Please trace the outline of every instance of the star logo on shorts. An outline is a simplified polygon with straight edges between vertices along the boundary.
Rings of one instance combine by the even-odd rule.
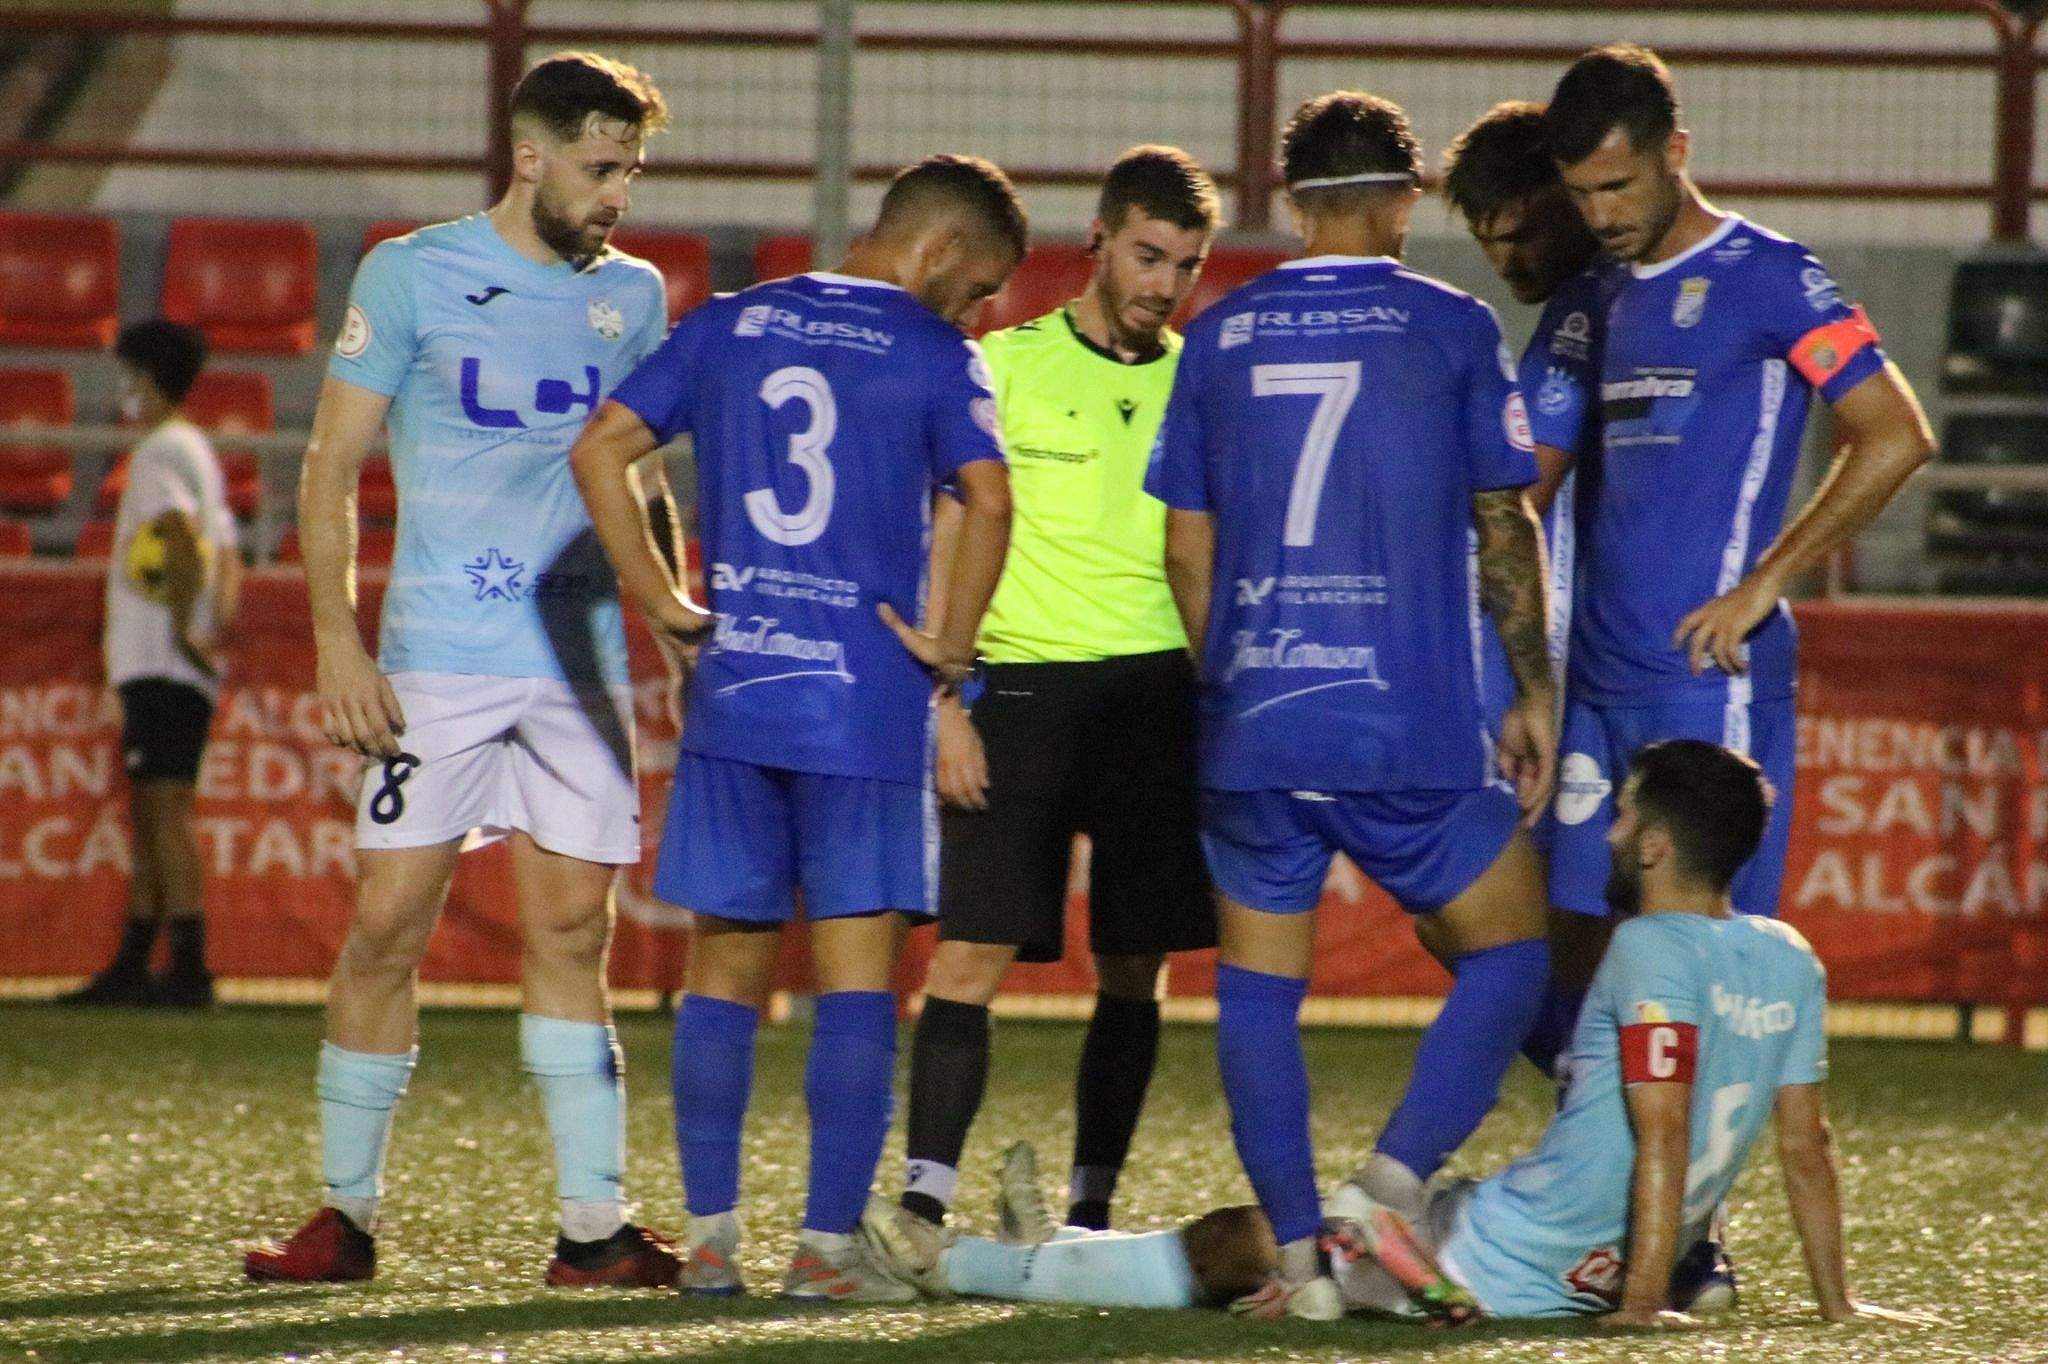
[[[464,567],[476,590],[475,600],[479,602],[490,600],[517,601],[522,595],[525,563],[508,560],[498,549],[492,548]]]

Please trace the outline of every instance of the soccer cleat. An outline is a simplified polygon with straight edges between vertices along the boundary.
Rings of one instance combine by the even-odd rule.
[[[1323,1243],[1327,1252],[1351,1256],[1370,1255],[1407,1294],[1411,1302],[1432,1319],[1453,1324],[1465,1322],[1479,1315],[1478,1303],[1467,1290],[1446,1275],[1405,1218],[1371,1198],[1362,1187],[1348,1179],[1337,1186],[1327,1201]]]
[[[603,1241],[577,1242],[558,1236],[554,1255],[545,1272],[545,1283],[552,1287],[587,1287],[670,1288],[677,1283],[682,1264],[670,1238],[629,1222]]]
[[[126,970],[112,965],[93,976],[82,988],[57,997],[54,1002],[63,1007],[146,1007],[155,1005],[158,1001],[156,984],[146,972]]]
[[[152,1002],[162,1007],[181,1009],[210,1009],[216,1001],[214,978],[209,971],[192,972],[171,972],[154,982]]]
[[[246,1278],[260,1282],[350,1282],[371,1280],[375,1270],[375,1239],[333,1207],[323,1207],[284,1243],[266,1243],[246,1253],[244,1264]]]
[[[996,1208],[999,1224],[998,1240],[1006,1244],[1041,1244],[1050,1240],[1058,1229],[1044,1200],[1035,1149],[1028,1141],[1018,1141],[1004,1151],[999,1178]]]
[[[734,1297],[744,1293],[744,1284],[736,1264],[740,1233],[738,1219],[729,1213],[715,1217],[692,1217],[690,1229],[691,1240],[685,1251],[676,1284],[683,1296],[710,1297]]]
[[[874,1261],[893,1276],[908,1283],[925,1296],[933,1298],[952,1297],[946,1278],[943,1256],[955,1237],[952,1231],[878,1197],[870,1199],[860,1225],[859,1234]]]
[[[782,1291],[784,1298],[803,1303],[903,1303],[917,1300],[919,1290],[882,1267],[862,1239],[855,1237],[829,1248],[800,1233],[792,1262],[785,1276]]]
[[[1679,1260],[1673,1271],[1670,1297],[1672,1309],[1694,1316],[1710,1316],[1730,1312],[1737,1306],[1739,1294],[1735,1272],[1722,1244],[1718,1240],[1706,1239],[1698,1243]]]

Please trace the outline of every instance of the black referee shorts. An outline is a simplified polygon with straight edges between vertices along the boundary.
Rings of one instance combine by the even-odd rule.
[[[1055,962],[1063,955],[1065,907],[1073,837],[1086,832],[1093,842],[1089,894],[1091,948],[1100,955],[1147,955],[1213,947],[1217,941],[1216,915],[1197,833],[1196,676],[1184,650],[1095,661],[990,665],[971,716],[986,750],[990,781],[987,811],[943,810],[939,934],[942,940],[1015,945],[1023,962]]]
[[[131,781],[161,779],[193,783],[197,780],[214,706],[206,694],[198,688],[169,678],[145,677],[123,682],[117,689],[122,711],[122,750],[124,766]]]

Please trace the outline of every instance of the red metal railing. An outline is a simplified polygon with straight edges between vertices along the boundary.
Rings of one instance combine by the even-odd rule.
[[[723,48],[809,48],[818,42],[813,32],[741,25],[589,24],[529,21],[526,0],[482,0],[478,22],[201,17],[35,10],[0,13],[0,33],[54,32],[177,37],[241,36],[317,40],[403,40],[480,45],[487,51],[486,145],[473,153],[358,152],[248,147],[208,149],[31,140],[0,141],[0,166],[36,161],[290,169],[479,172],[492,196],[509,175],[511,143],[505,101],[533,45],[625,43]],[[1993,79],[1993,171],[1988,181],[1724,179],[1707,183],[1710,191],[1739,195],[1987,203],[1994,238],[2024,239],[2032,201],[2048,198],[2048,186],[2034,183],[2037,86],[2047,58],[2037,49],[2042,17],[2023,18],[1994,0],[1688,0],[1688,13],[1979,18],[1993,39],[1982,52],[1935,47],[1873,48],[1666,43],[1659,50],[1680,65],[1854,67],[1978,72]],[[917,31],[868,32],[856,37],[861,50],[1222,60],[1236,65],[1235,164],[1217,177],[1236,192],[1237,227],[1267,228],[1276,180],[1274,165],[1281,64],[1290,59],[1367,58],[1378,60],[1567,61],[1581,50],[1575,45],[1523,40],[1397,41],[1291,38],[1283,31],[1291,13],[1342,3],[1350,10],[1443,9],[1445,0],[1213,0],[1232,12],[1236,38],[1169,39]],[[664,157],[648,168],[655,175],[800,180],[812,174],[808,160]],[[1649,16],[1661,10],[1646,0],[1489,0],[1488,10]],[[1013,165],[1006,167],[1019,183],[1090,186],[1100,174],[1097,165]],[[853,170],[860,180],[885,180],[897,167],[872,163]]]

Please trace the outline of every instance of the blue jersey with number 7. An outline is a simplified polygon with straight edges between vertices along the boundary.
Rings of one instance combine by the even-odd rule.
[[[1482,619],[1473,549],[1473,494],[1534,483],[1537,472],[1515,368],[1492,311],[1478,300],[1384,258],[1322,257],[1290,262],[1229,294],[1191,324],[1145,486],[1171,508],[1211,513],[1216,537],[1210,619],[1203,639],[1202,782],[1211,789],[1353,791],[1468,790],[1493,780],[1493,739],[1481,698]]]
[[[681,319],[668,340],[612,393],[664,442],[686,432],[695,439],[700,530],[715,626],[692,679],[681,746],[691,753],[795,771],[922,784],[928,780],[929,675],[876,615],[877,603],[888,602],[908,621],[922,616],[932,494],[969,462],[1003,458],[995,402],[978,348],[910,294],[888,283],[816,272],[716,299]]]

